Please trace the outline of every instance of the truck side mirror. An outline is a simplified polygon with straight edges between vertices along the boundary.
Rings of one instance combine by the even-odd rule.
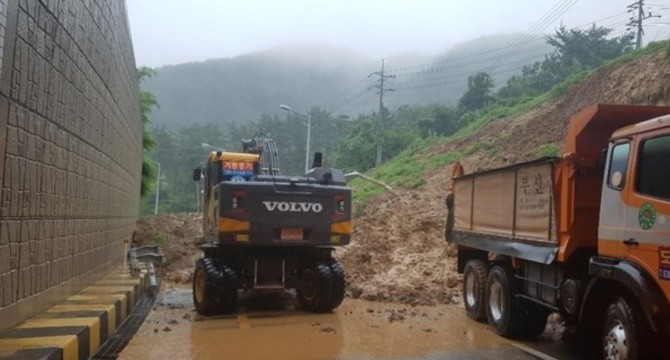
[[[202,177],[202,168],[195,168],[193,171],[193,181],[200,181]]]

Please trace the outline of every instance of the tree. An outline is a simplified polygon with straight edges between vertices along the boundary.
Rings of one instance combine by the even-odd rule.
[[[142,144],[143,150],[142,175],[141,181],[140,196],[145,197],[150,191],[153,185],[156,172],[154,164],[150,157],[151,150],[157,146],[154,138],[148,128],[151,122],[149,115],[154,107],[158,106],[155,96],[151,93],[147,91],[140,91],[139,97],[141,117],[143,128]],[[142,67],[137,70],[138,83],[154,75],[155,71],[148,67]]]
[[[525,96],[534,96],[546,92],[571,74],[598,67],[606,61],[617,57],[633,49],[633,37],[631,33],[618,37],[608,37],[612,30],[604,27],[598,27],[594,25],[587,30],[559,28],[554,35],[546,37],[546,42],[555,49],[542,61],[524,67],[521,75],[511,77],[505,86],[498,91],[497,96],[504,102],[513,102],[518,101]]]
[[[558,29],[555,34],[547,37],[546,40],[548,44],[554,47],[555,51],[552,60],[560,64],[561,69],[568,69],[577,62],[586,68],[594,68],[599,66],[605,61],[619,56],[628,51],[632,50],[634,46],[632,33],[619,37],[607,38],[613,29],[602,27],[598,27],[594,25],[587,30],[573,29],[566,29],[563,25]]]
[[[489,74],[485,72],[480,72],[476,74],[468,77],[468,89],[460,99],[459,102],[459,110],[464,112],[482,109],[492,103],[494,99],[491,91],[495,86],[494,82]]]
[[[362,115],[352,121],[351,129],[339,142],[335,157],[335,163],[337,167],[347,170],[365,171],[372,168],[376,165],[376,149],[378,142],[383,145],[385,159],[390,159],[405,149],[420,138],[419,131],[415,124],[401,122],[394,114],[389,114],[387,123],[382,131],[379,126],[379,117],[375,113],[368,115]]]

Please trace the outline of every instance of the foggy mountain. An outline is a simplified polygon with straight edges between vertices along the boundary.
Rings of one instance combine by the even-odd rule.
[[[141,87],[155,94],[160,106],[150,114],[154,125],[176,128],[195,123],[222,123],[233,122],[244,123],[257,120],[264,114],[283,115],[278,104],[288,104],[296,111],[306,113],[311,107],[318,106],[337,114],[355,115],[375,111],[378,105],[377,89],[372,86],[378,84],[379,76],[371,73],[380,71],[382,60],[369,58],[349,50],[318,45],[299,44],[280,47],[227,59],[218,59],[160,67],[156,69],[157,75],[144,81]],[[433,103],[455,104],[467,87],[467,77],[479,71],[489,71],[498,86],[502,86],[508,77],[520,71],[521,66],[540,60],[549,49],[542,38],[529,39],[519,35],[496,35],[475,40],[458,45],[437,56],[410,54],[396,56],[385,60],[385,75],[393,76],[386,79],[385,89],[393,89],[385,99],[385,105],[391,109],[404,105],[415,105]]]

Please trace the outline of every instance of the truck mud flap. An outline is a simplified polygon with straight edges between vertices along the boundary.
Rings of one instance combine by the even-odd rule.
[[[533,244],[528,242],[511,239],[506,237],[484,234],[457,231],[453,231],[450,235],[452,242],[459,245],[482,250],[512,257],[545,264],[550,264],[554,262],[559,247],[552,245],[547,245]]]

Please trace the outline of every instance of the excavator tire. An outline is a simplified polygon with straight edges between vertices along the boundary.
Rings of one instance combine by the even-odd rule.
[[[210,258],[201,258],[196,261],[193,282],[193,301],[198,314],[207,316],[219,313],[219,307],[218,303],[219,295],[219,290],[216,286],[221,276],[219,272],[216,268],[215,262]]]
[[[331,268],[326,262],[320,261],[316,261],[300,270],[302,285],[297,292],[297,297],[304,310],[320,313],[330,311],[333,307],[333,276]]]
[[[345,283],[345,274],[342,266],[337,260],[331,259],[329,266],[331,271],[332,277],[332,288],[331,309],[337,308],[342,302],[344,298],[346,281]]]

